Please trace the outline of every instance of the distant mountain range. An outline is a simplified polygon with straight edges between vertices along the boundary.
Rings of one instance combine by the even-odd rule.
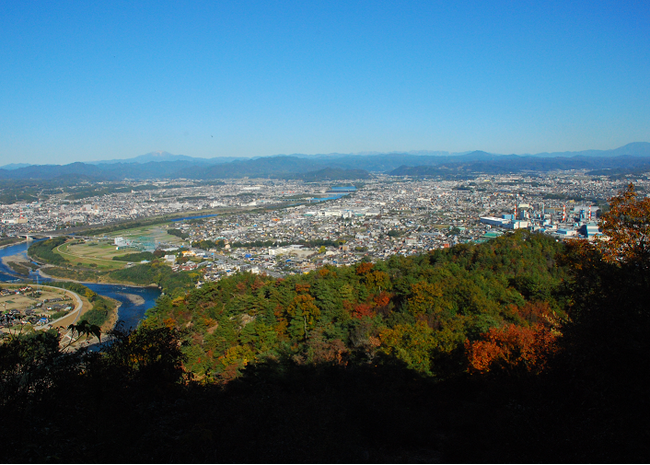
[[[614,157],[587,157],[583,156],[538,158],[539,157],[502,156],[496,159],[489,159],[431,165],[409,166],[403,165],[387,173],[396,176],[410,176],[414,177],[459,175],[494,174],[510,174],[528,171],[546,171],[584,169],[589,170],[595,174],[602,175],[625,172],[650,171],[650,156],[636,156],[623,155]]]
[[[12,163],[10,164],[5,165],[1,167],[0,168],[1,169],[8,170],[12,170],[26,167],[31,166],[30,164],[18,163]]]
[[[545,152],[534,154],[496,154],[479,151],[451,152],[443,151],[431,151],[423,150],[400,152],[365,152],[350,154],[339,153],[319,154],[278,154],[270,157],[284,157],[284,156],[332,161],[343,158],[348,159],[360,159],[361,163],[373,163],[377,159],[393,158],[394,156],[405,157],[412,161],[427,160],[433,157],[439,160],[447,158],[458,160],[458,157],[469,156],[475,159],[477,155],[499,157],[509,155],[513,156],[551,158],[583,156],[590,157],[613,157],[622,155],[645,156],[650,156],[650,142],[635,142],[612,150],[594,150],[555,152]],[[94,165],[122,163],[143,163],[169,161],[186,161],[194,163],[211,164],[221,164],[236,161],[242,161],[260,158],[270,158],[268,157],[225,157],[201,158],[182,155],[176,155],[163,151],[157,151],[126,159],[117,159],[87,162]],[[25,165],[13,165],[20,168]]]
[[[118,181],[126,179],[174,179],[181,178],[203,180],[251,177],[260,177],[286,179],[302,179],[304,175],[311,180],[345,180],[371,177],[366,170],[331,167],[305,159],[283,156],[253,159],[232,161],[227,163],[209,165],[182,160],[139,163],[111,163],[95,165],[78,162],[66,165],[34,165],[11,170],[0,169],[0,180],[22,180],[53,179],[68,180],[75,178],[86,181]]]
[[[109,164],[115,164],[122,163],[126,164],[137,163],[141,164],[153,162],[187,161],[192,163],[211,164],[227,163],[235,160],[244,159],[240,157],[217,157],[210,159],[186,156],[187,155],[176,155],[163,151],[157,151],[127,159],[116,159],[97,161],[88,162],[88,164],[98,165]]]
[[[256,158],[198,158],[182,155],[174,155],[167,152],[154,152],[129,159],[118,159],[87,163],[78,162],[66,165],[37,165],[11,164],[0,167],[0,180],[16,180],[66,178],[81,178],[91,181],[116,181],[126,179],[165,179],[182,178],[202,180],[251,177],[317,180],[363,179],[369,177],[369,172],[380,172],[393,175],[430,176],[469,175],[479,173],[495,174],[512,173],[530,170],[544,171],[574,169],[600,170],[600,172],[650,169],[650,142],[637,142],[612,150],[589,150],[578,152],[562,152],[527,155],[502,155],[478,151],[458,153],[417,151],[401,153],[355,154],[281,155]]]
[[[184,155],[176,155],[163,151],[155,151],[157,152],[152,152],[129,159],[115,159],[98,161],[86,162],[89,164],[96,165],[111,164],[126,163],[124,164],[137,163],[142,164],[152,162],[186,161],[199,160],[192,157]]]

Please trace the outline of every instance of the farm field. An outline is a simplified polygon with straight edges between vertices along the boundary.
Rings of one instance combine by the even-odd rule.
[[[54,288],[47,288],[41,285],[41,290],[34,293],[33,297],[31,292],[26,294],[15,294],[4,296],[0,296],[0,307],[5,308],[8,310],[13,309],[21,311],[31,307],[35,304],[47,299],[64,298],[67,300],[72,300],[65,290]],[[3,284],[3,287],[7,289],[14,290],[20,286]]]
[[[173,246],[180,246],[184,241],[178,237],[167,234],[168,225],[154,225],[117,231],[84,242],[76,239],[66,242],[54,250],[73,265],[92,268],[98,271],[111,271],[127,267],[127,262],[112,259],[115,257],[135,253],[141,250],[137,247],[117,247],[114,243],[115,238],[121,237],[126,240],[152,247],[161,243]]]
[[[127,254],[131,249],[116,250],[116,246],[106,241],[96,242],[78,243],[74,240],[58,246],[55,251],[71,263],[71,264],[76,265],[95,268],[99,271],[108,271],[122,268],[127,264],[124,262],[112,260],[112,257]]]
[[[15,322],[26,318],[33,323],[43,316],[49,319],[57,319],[70,311],[66,309],[74,308],[77,305],[70,292],[57,288],[45,286],[40,286],[38,290],[35,289],[25,292],[14,294],[21,286],[3,283],[1,287],[5,289],[0,294],[0,327],[5,329],[11,326]]]
[[[177,246],[182,244],[184,241],[178,237],[167,234],[167,229],[175,226],[172,224],[167,223],[163,224],[159,224],[122,230],[109,233],[102,237],[110,238],[111,244],[115,237],[122,237],[131,240],[138,240],[145,237],[147,241],[158,243],[163,243]]]

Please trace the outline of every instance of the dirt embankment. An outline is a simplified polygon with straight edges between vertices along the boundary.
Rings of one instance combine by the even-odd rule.
[[[145,303],[145,299],[139,295],[127,293],[121,293],[119,294],[123,295],[128,298],[131,303],[135,305],[142,305]]]
[[[121,302],[118,301],[109,297],[103,296],[103,298],[109,301],[114,304],[114,310],[110,314],[106,322],[102,325],[101,329],[103,334],[104,334],[113,329],[117,323],[118,317],[118,312],[121,305]]]
[[[38,268],[21,254],[16,255],[8,256],[2,258],[2,263],[11,269],[16,273],[23,275],[28,275],[30,271]]]
[[[81,320],[84,314],[91,310],[93,308],[93,304],[83,295],[79,295],[82,302],[82,309],[77,319],[76,311],[65,318],[57,322],[56,326],[64,329],[75,322]],[[118,318],[118,311],[121,304],[119,301],[105,296],[101,296],[105,299],[110,301],[114,306],[114,307],[106,321],[101,327],[101,329],[103,334],[114,328]]]

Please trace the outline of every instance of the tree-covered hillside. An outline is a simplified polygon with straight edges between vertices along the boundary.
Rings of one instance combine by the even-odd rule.
[[[340,364],[373,362],[387,355],[393,356],[421,374],[438,377],[445,376],[445,372],[463,370],[459,356],[466,340],[473,341],[488,330],[510,324],[529,328],[541,318],[563,319],[564,313],[555,293],[565,276],[565,270],[557,265],[554,258],[563,246],[548,236],[519,232],[481,245],[461,245],[449,250],[439,250],[417,257],[394,256],[385,262],[363,263],[353,267],[326,267],[308,274],[279,279],[250,274],[242,274],[213,283],[179,298],[162,297],[147,314],[146,327],[172,327],[186,330],[188,369],[200,377],[210,380],[229,380],[237,376],[246,365],[270,359],[281,360],[289,359],[300,364],[331,362]]]

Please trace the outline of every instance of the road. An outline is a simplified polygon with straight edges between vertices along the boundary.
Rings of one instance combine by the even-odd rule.
[[[76,293],[66,289],[66,293],[70,293],[76,302],[75,308],[68,314],[63,317],[51,322],[48,324],[35,329],[45,330],[58,327],[67,328],[71,324],[76,324],[80,317],[83,307],[83,303],[80,296]],[[71,331],[66,329],[66,333],[61,337],[61,343],[67,342],[66,339],[71,340]]]

